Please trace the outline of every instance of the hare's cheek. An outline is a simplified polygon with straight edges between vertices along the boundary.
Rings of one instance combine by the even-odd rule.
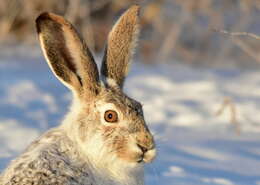
[[[102,126],[102,131],[105,138],[108,138],[112,136],[115,132],[116,131],[116,127],[114,126]]]
[[[130,162],[137,162],[140,157],[140,155],[141,155],[139,150],[137,150],[135,146],[131,146],[131,142],[127,139],[123,139],[125,140],[117,141],[117,144],[115,148],[116,153],[119,158],[125,161]]]
[[[121,159],[128,162],[137,162],[140,155],[139,153],[135,152],[134,152],[128,148],[124,148],[124,149],[117,152],[117,156]]]

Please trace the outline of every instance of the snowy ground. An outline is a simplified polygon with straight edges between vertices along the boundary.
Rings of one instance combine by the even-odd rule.
[[[127,93],[144,104],[145,118],[155,135],[159,152],[156,161],[152,164],[147,166],[146,180],[148,185],[208,185],[260,185],[260,71],[241,71],[237,69],[219,70],[191,68],[186,66],[176,65],[168,66],[164,65],[152,66],[144,66],[140,64],[134,64],[125,88]],[[70,101],[70,92],[59,83],[50,71],[42,58],[31,61],[24,59],[14,60],[0,59],[0,169],[2,169],[35,138],[47,129],[58,124],[67,110],[67,106]],[[231,124],[232,114],[232,106],[228,106],[221,116],[216,116],[216,112],[220,109],[222,103],[227,96],[235,107],[235,114],[236,124]]]

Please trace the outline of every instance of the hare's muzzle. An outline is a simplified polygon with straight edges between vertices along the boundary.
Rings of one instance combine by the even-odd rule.
[[[142,152],[140,156],[140,157],[137,162],[143,162],[147,163],[152,162],[156,155],[156,152],[155,145],[153,137],[150,132],[146,132],[148,133],[140,133],[138,138],[137,141],[137,145],[138,147]]]

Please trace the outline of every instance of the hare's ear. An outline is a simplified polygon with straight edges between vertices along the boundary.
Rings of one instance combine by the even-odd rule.
[[[137,40],[139,31],[139,6],[135,5],[127,10],[120,18],[114,26],[109,34],[107,46],[105,52],[101,69],[101,75],[106,79],[104,79],[108,86],[119,86],[121,89],[123,86],[124,80],[127,74],[131,58],[132,57]]]
[[[57,78],[66,86],[79,94],[81,94],[83,91],[89,95],[97,95],[99,88],[99,79],[98,70],[95,62],[88,48],[81,37],[77,33],[74,27],[67,21],[63,17],[50,13],[42,13],[36,20],[36,25],[42,50],[47,61],[51,69]]]

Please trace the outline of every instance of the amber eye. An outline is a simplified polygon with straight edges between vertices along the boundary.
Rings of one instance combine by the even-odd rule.
[[[117,112],[116,112],[112,110],[108,110],[107,112],[106,110],[104,117],[105,121],[112,123],[114,123],[118,121],[118,117]]]

